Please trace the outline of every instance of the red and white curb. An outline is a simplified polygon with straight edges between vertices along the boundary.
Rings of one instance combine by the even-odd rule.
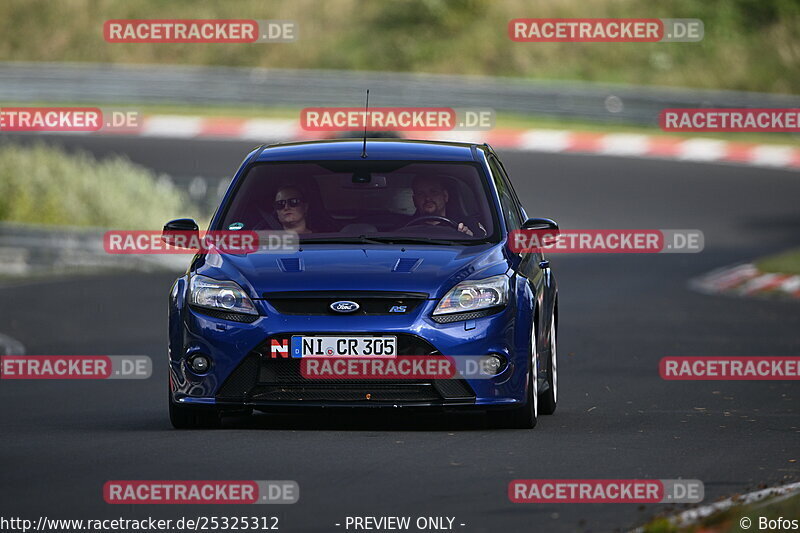
[[[800,275],[761,272],[754,264],[747,263],[716,270],[690,281],[690,287],[700,292],[708,294],[719,294],[723,293],[741,296],[779,296],[800,299]]]
[[[754,166],[800,170],[800,148],[794,146],[735,142],[703,138],[683,138],[654,135],[588,132],[565,130],[537,129],[495,129],[486,131],[404,132],[403,136],[409,138],[483,143],[487,142],[497,148],[537,152],[590,154],[599,155],[663,159],[697,162],[721,162]],[[277,141],[300,141],[334,136],[330,133],[309,132],[301,129],[298,119],[261,119],[152,115],[144,117],[140,127],[116,131],[100,131],[95,134],[120,134],[162,138],[247,140],[260,142]]]

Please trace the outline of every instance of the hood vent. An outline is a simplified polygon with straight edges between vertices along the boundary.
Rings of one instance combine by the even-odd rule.
[[[399,258],[392,271],[394,272],[407,273],[413,272],[419,265],[423,261],[419,258]]]
[[[287,272],[302,272],[304,269],[302,262],[300,258],[278,258],[278,264],[282,271]]]

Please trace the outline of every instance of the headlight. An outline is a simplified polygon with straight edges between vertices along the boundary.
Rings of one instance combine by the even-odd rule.
[[[192,275],[190,282],[190,304],[201,307],[242,314],[258,315],[256,308],[245,292],[233,281],[220,281],[200,275]]]
[[[443,297],[432,314],[437,315],[468,312],[503,305],[507,303],[508,285],[508,277],[504,274],[480,280],[465,281],[458,284]]]

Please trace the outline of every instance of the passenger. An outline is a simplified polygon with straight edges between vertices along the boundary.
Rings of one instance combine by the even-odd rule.
[[[273,205],[277,218],[284,230],[293,231],[299,234],[306,234],[314,232],[308,226],[306,217],[308,212],[309,205],[298,188],[287,186],[281,188],[277,191]]]

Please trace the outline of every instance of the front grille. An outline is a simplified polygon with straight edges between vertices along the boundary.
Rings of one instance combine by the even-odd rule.
[[[216,396],[218,400],[254,402],[284,401],[365,402],[437,402],[446,403],[474,401],[475,395],[466,381],[453,379],[443,380],[324,380],[303,378],[301,371],[301,359],[295,358],[271,357],[270,347],[272,339],[282,342],[290,341],[291,333],[268,338],[249,354],[225,382]],[[420,337],[409,334],[396,334],[398,339],[398,357],[413,355],[440,355],[432,345]],[[325,335],[321,331],[314,335]]]
[[[335,292],[323,291],[311,292],[307,291],[287,292],[264,293],[263,298],[280,313],[290,315],[320,315],[343,316],[374,315],[407,314],[412,312],[428,298],[428,294],[416,292],[362,291]],[[343,313],[333,311],[330,306],[337,301],[354,301],[359,305],[359,309],[353,312]]]
[[[450,323],[468,320],[472,320],[485,317],[498,312],[504,308],[501,306],[497,306],[482,310],[445,315],[434,315],[430,318],[438,323]]]
[[[474,399],[474,394],[470,386],[464,380],[451,379],[447,380],[437,380],[435,385],[440,394],[444,397],[452,399],[463,399],[465,400]]]
[[[258,378],[260,360],[260,356],[250,353],[224,383],[217,394],[217,399],[228,400],[242,400],[252,388],[256,385]]]
[[[251,395],[251,399],[257,401],[334,401],[349,402],[368,401],[424,402],[440,401],[442,398],[431,384],[415,385],[400,385],[396,384],[367,385],[363,384],[342,384],[337,386],[325,385],[308,385],[300,387],[270,386],[257,386]]]
[[[240,313],[229,312],[225,311],[199,307],[195,306],[191,306],[193,310],[197,311],[199,313],[207,315],[214,318],[219,319],[243,323],[251,323],[257,320],[260,316],[256,315],[251,315]]]

